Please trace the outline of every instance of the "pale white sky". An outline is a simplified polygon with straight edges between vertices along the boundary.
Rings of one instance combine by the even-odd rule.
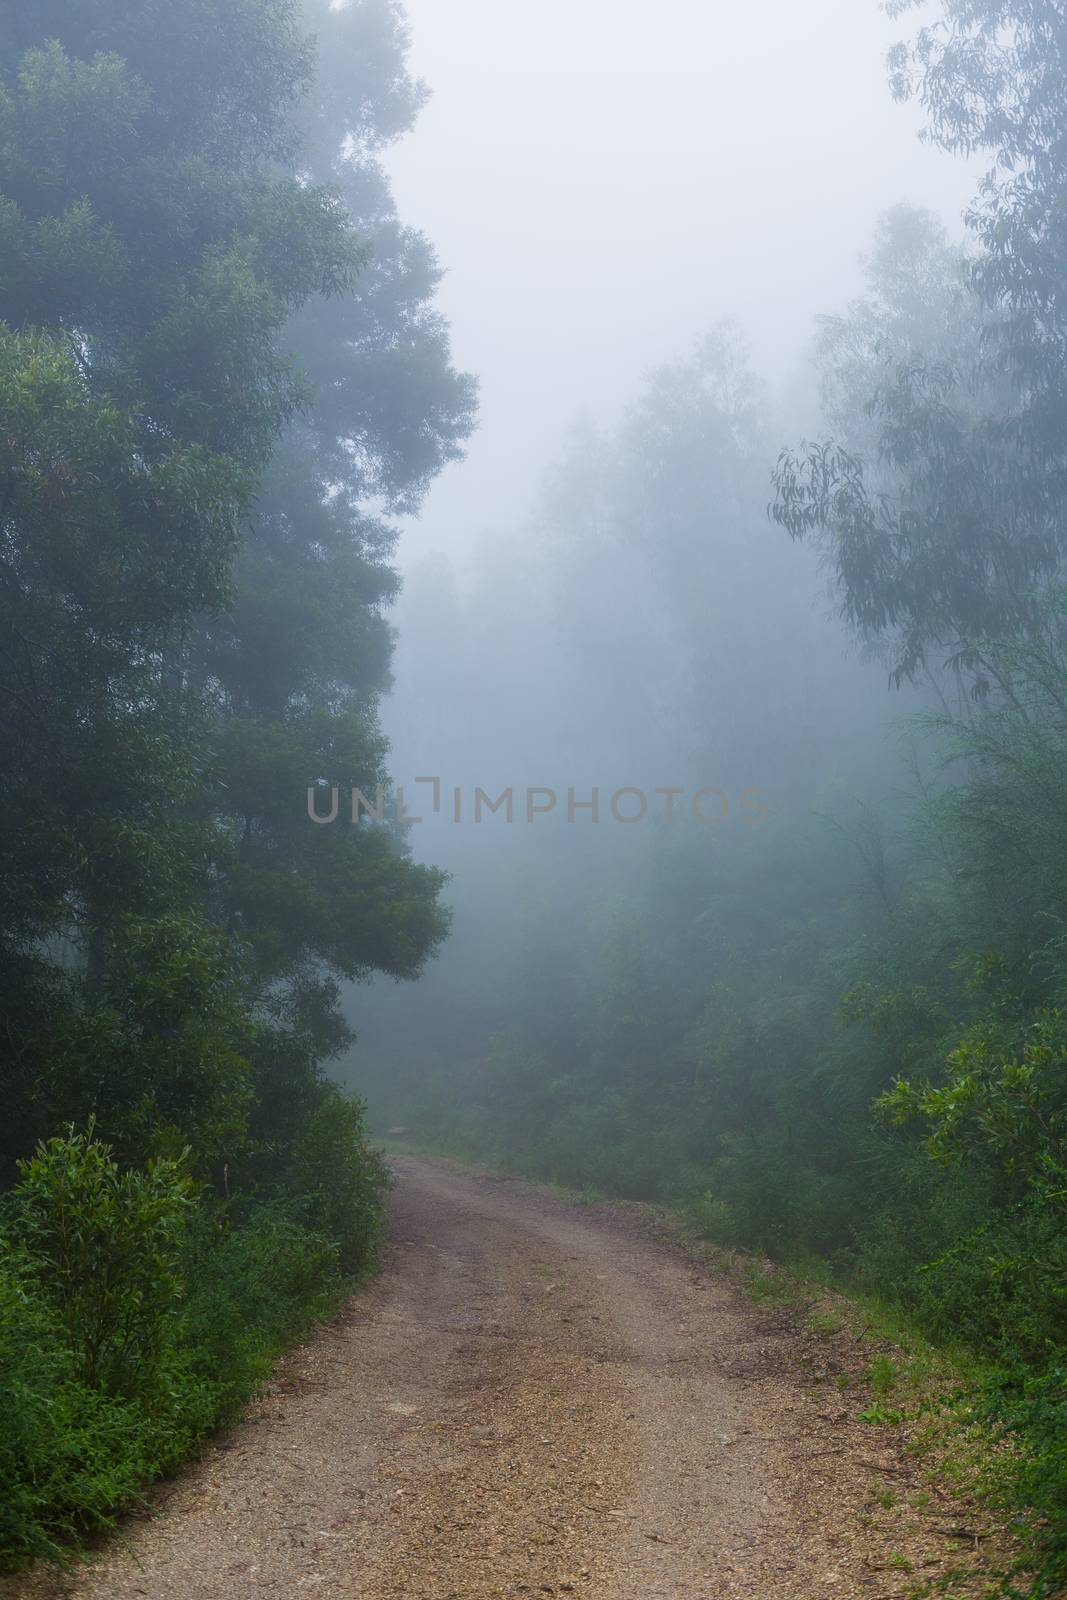
[[[461,556],[488,529],[514,527],[572,415],[583,407],[608,420],[634,392],[644,369],[680,355],[720,316],[732,313],[744,324],[761,370],[774,381],[786,377],[803,353],[815,313],[838,309],[859,286],[858,262],[880,211],[902,199],[928,206],[953,220],[974,191],[976,169],[918,142],[919,113],[892,101],[886,82],[885,50],[916,16],[889,23],[874,0],[759,0],[746,5],[690,0],[406,0],[414,36],[413,65],[435,95],[415,130],[389,157],[400,213],[431,236],[448,271],[440,304],[452,322],[456,359],[482,378],[482,424],[466,462],[446,472],[401,548],[402,567],[437,547]]]

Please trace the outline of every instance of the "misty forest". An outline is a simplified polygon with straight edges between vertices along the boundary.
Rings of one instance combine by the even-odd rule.
[[[1067,8],[1055,0],[821,0],[813,7],[608,6],[381,0],[0,0],[0,1549],[3,1596],[323,1595],[378,1600],[1032,1596],[1067,1594]],[[709,147],[686,155],[681,104]]]

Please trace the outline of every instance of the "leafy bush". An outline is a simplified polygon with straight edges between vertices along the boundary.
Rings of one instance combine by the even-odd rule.
[[[380,1234],[381,1171],[363,1143],[360,1107],[328,1097],[320,1119],[312,1121],[296,1173],[306,1189],[250,1205],[240,1214],[192,1185],[181,1162],[155,1161],[146,1172],[123,1170],[91,1130],[48,1141],[22,1166],[19,1186],[4,1200],[0,1313],[0,1564],[12,1569],[40,1556],[60,1557],[77,1536],[107,1528],[155,1476],[172,1469],[215,1427],[235,1416],[266,1375],[279,1352],[339,1305],[350,1278],[346,1263],[367,1266]],[[315,1212],[339,1235],[330,1238],[308,1225]]]
[[[88,1386],[123,1394],[135,1394],[144,1377],[159,1361],[182,1289],[179,1265],[186,1222],[195,1198],[182,1162],[152,1161],[146,1173],[119,1169],[108,1146],[94,1139],[91,1130],[41,1143],[33,1159],[19,1163],[20,1181],[8,1199],[8,1225],[41,1291],[56,1309],[69,1349],[76,1354],[80,1375]]]
[[[1019,1457],[1017,1482],[1012,1486],[1015,1496],[1039,1514],[1032,1531],[1030,1556],[1038,1573],[1031,1593],[1039,1597],[1061,1595],[1067,1578],[1067,1522],[1062,1511],[1067,1502],[1067,1370],[1061,1357],[1055,1359],[1041,1372],[1028,1371],[1017,1366],[997,1374],[986,1386],[982,1405],[989,1420],[1005,1432],[1026,1440],[1027,1448]]]
[[[23,1262],[8,1261],[0,1271],[0,1407],[5,1421],[0,1436],[0,1566],[18,1567],[34,1557],[58,1555],[63,1542],[79,1531],[106,1525],[112,1508],[133,1498],[146,1472],[137,1407],[92,1389],[85,1383],[78,1354],[69,1347],[59,1315],[44,1299]]]
[[[337,1309],[346,1286],[336,1245],[306,1229],[281,1203],[256,1206],[239,1226],[230,1226],[216,1213],[205,1211],[197,1220],[185,1266],[190,1286],[181,1325],[192,1376],[204,1386],[210,1398],[211,1424],[231,1420],[269,1372],[279,1352]]]
[[[313,1232],[331,1241],[337,1247],[339,1267],[346,1276],[360,1276],[375,1264],[381,1229],[382,1199],[388,1178],[382,1160],[367,1145],[362,1104],[327,1085],[296,1146],[287,1182],[300,1216]]]

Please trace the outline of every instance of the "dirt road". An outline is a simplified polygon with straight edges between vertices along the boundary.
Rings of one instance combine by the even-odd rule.
[[[846,1408],[816,1384],[806,1386],[776,1355],[776,1342],[789,1337],[627,1208],[586,1208],[515,1183],[474,1176],[443,1164],[403,1158],[392,1202],[392,1237],[382,1278],[354,1300],[345,1318],[295,1354],[247,1420],[163,1493],[156,1517],[136,1519],[98,1561],[71,1581],[39,1580],[24,1592],[100,1600],[323,1596],[323,1600],[478,1600],[551,1595],[586,1600],[779,1600],[799,1596],[882,1596],[905,1592],[906,1575],[873,1569],[849,1533],[853,1497],[865,1495],[864,1471],[851,1472]]]

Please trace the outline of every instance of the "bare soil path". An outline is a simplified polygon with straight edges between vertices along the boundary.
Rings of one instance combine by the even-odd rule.
[[[250,1417],[157,1496],[156,1515],[132,1519],[96,1560],[70,1578],[23,1580],[21,1594],[103,1600],[322,1596],[322,1600],[475,1600],[551,1596],[588,1600],[751,1600],[904,1594],[907,1575],[878,1568],[848,1530],[871,1475],[851,1459],[871,1443],[824,1387],[805,1385],[776,1349],[789,1336],[627,1207],[584,1207],[525,1185],[469,1174],[448,1164],[402,1157],[392,1201],[392,1235],[383,1275],[331,1326],[293,1355]]]

